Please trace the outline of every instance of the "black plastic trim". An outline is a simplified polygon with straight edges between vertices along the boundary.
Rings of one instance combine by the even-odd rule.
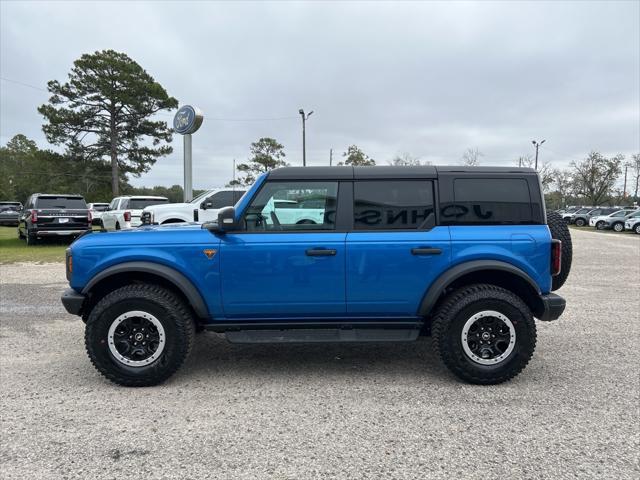
[[[543,310],[540,316],[536,317],[542,321],[552,321],[557,319],[561,316],[565,309],[566,305],[566,300],[558,295],[553,293],[550,293],[545,295],[540,296],[543,306]]]
[[[478,260],[463,263],[455,266],[446,271],[435,280],[427,291],[422,301],[418,311],[419,315],[424,316],[428,314],[436,303],[438,299],[448,286],[457,279],[467,274],[478,271],[485,270],[498,270],[514,274],[526,281],[539,296],[541,293],[537,284],[527,273],[516,267],[508,263],[495,260]]]
[[[168,281],[180,290],[185,296],[199,318],[209,318],[210,316],[202,296],[192,282],[178,271],[172,268],[163,265],[150,262],[127,262],[112,266],[102,271],[92,278],[82,290],[82,294],[88,294],[94,286],[104,279],[116,274],[137,272],[154,274],[159,276]]]
[[[66,288],[61,297],[61,301],[67,312],[73,315],[81,315],[82,309],[86,296],[77,292],[71,288]]]

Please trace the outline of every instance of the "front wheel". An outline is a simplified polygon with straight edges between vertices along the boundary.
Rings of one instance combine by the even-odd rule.
[[[156,285],[144,284],[137,284],[122,287],[110,293],[98,302],[89,315],[86,323],[85,338],[86,349],[91,361],[99,372],[113,382],[121,385],[138,387],[155,385],[164,381],[177,371],[187,357],[192,347],[195,327],[193,319],[186,305],[172,292]]]
[[[640,223],[639,223],[635,225],[634,230],[636,234],[640,234]]]
[[[599,230],[604,230],[605,226],[605,222],[604,221],[600,221],[596,223],[596,229]]]
[[[432,331],[435,350],[449,370],[462,380],[477,384],[498,384],[509,380],[518,375],[526,366],[534,353],[536,341],[536,327],[531,311],[521,299],[511,292],[495,285],[483,284],[475,284],[460,289],[450,294],[436,312],[432,324]]]

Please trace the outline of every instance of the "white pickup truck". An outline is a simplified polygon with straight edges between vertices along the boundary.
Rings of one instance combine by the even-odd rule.
[[[166,204],[169,202],[168,198],[159,196],[123,196],[114,198],[110,204],[107,210],[102,213],[100,220],[100,224],[104,230],[118,230],[138,227],[141,223],[141,215],[144,208],[151,205]]]
[[[207,191],[200,195],[190,202],[186,203],[170,203],[150,206],[145,208],[142,213],[142,224],[163,224],[189,222],[203,223],[217,219],[218,210],[225,207],[235,205],[240,198],[244,195],[245,190],[241,189],[221,188],[215,188]]]

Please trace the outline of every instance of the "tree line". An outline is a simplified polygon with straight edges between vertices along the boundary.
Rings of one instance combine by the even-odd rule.
[[[107,201],[120,194],[150,194],[167,196],[171,201],[182,201],[182,187],[175,185],[170,187],[136,188],[129,183],[129,176],[137,177],[149,171],[158,159],[173,152],[171,145],[173,132],[166,122],[157,120],[155,114],[175,109],[179,103],[136,62],[125,54],[110,49],[83,55],[75,61],[64,84],[54,79],[48,83],[49,101],[37,108],[44,119],[42,128],[48,142],[62,148],[62,153],[38,147],[35,142],[20,134],[14,136],[0,151],[0,200],[24,200],[33,192],[82,193],[88,201]],[[603,205],[608,204],[626,205],[638,200],[640,173],[640,153],[627,159],[622,155],[607,157],[594,150],[582,160],[572,162],[568,168],[554,168],[550,163],[542,163],[538,169],[549,207],[556,208],[569,204]],[[250,145],[248,160],[237,165],[237,174],[227,185],[251,185],[259,175],[272,169],[288,165],[283,145],[272,137],[263,137]],[[337,165],[374,166],[377,162],[356,145],[349,145]],[[469,166],[481,165],[485,157],[477,147],[466,149],[458,163]],[[430,164],[408,153],[402,153],[387,161],[390,165],[411,166]],[[521,156],[513,161],[516,166],[533,167],[532,156]],[[618,187],[624,170],[626,181],[622,190]]]

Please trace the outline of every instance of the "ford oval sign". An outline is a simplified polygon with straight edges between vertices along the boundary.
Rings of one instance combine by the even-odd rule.
[[[202,123],[203,119],[203,114],[199,109],[189,105],[185,105],[180,108],[174,116],[173,125],[175,132],[184,135],[193,133],[198,130]]]

